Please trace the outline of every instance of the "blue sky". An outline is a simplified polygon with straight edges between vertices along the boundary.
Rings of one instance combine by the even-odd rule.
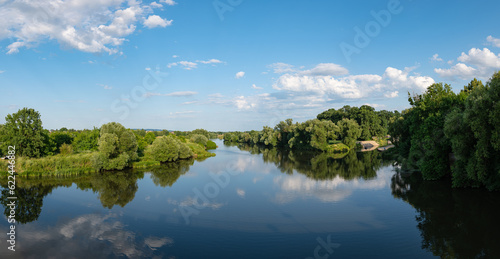
[[[379,110],[401,110],[409,107],[407,93],[421,93],[433,82],[449,82],[456,92],[474,77],[487,81],[494,71],[500,70],[500,21],[498,17],[500,2],[494,1],[329,1],[325,0],[303,1],[211,0],[207,1],[163,0],[156,1],[86,0],[49,0],[44,2],[0,1],[0,90],[2,94],[0,118],[23,107],[34,108],[41,113],[44,127],[50,129],[65,127],[78,129],[89,128],[111,121],[117,121],[130,128],[153,128],[179,130],[202,128],[210,130],[245,130],[260,129],[265,125],[273,126],[286,118],[302,121],[313,118],[325,109],[368,104]]]

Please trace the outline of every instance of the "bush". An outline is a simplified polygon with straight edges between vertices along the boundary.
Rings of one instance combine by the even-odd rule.
[[[191,142],[199,144],[205,146],[207,145],[208,139],[206,136],[199,134],[195,134],[190,137]]]
[[[137,139],[131,130],[126,129],[119,123],[112,122],[101,126],[100,137],[98,141],[99,151],[104,157],[96,157],[93,161],[97,163],[93,166],[96,168],[101,168],[107,170],[111,170],[116,169],[120,170],[132,164],[130,163],[138,158],[137,150],[138,148]]]
[[[210,140],[209,139],[206,145],[207,150],[212,149],[216,149],[217,147],[216,143]]]
[[[152,145],[148,146],[146,152],[151,155],[154,160],[162,162],[170,161],[174,161],[178,159],[178,154],[179,146],[176,141],[172,138],[166,137],[159,137],[153,141]]]
[[[72,145],[69,145],[65,143],[61,145],[59,149],[59,153],[63,156],[67,156],[68,155],[73,154],[73,150]]]

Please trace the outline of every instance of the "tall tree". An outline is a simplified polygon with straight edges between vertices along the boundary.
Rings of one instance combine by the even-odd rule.
[[[44,155],[45,137],[43,133],[42,120],[39,112],[31,108],[23,108],[16,113],[7,115],[5,119],[4,131],[8,140],[8,145],[15,146],[17,155],[31,157],[40,157]]]

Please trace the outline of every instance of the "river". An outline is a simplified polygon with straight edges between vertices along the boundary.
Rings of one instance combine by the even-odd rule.
[[[398,165],[382,159],[379,152],[351,153],[340,159],[327,156],[254,147],[225,145],[217,140],[216,156],[202,161],[192,160],[166,164],[149,170],[131,170],[73,177],[30,179],[17,179],[16,238],[15,252],[9,251],[6,234],[0,248],[0,258],[431,258],[435,257],[458,258],[500,258],[499,234],[500,226],[500,194],[483,190],[451,189],[449,181],[423,182],[418,173],[408,174],[398,172]],[[1,183],[4,215],[9,213],[5,178]],[[10,226],[5,216],[0,222],[0,229],[7,233]]]

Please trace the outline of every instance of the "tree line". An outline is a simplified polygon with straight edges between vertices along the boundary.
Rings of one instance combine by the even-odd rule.
[[[481,81],[474,79],[458,93],[454,93],[449,84],[436,83],[428,87],[425,93],[408,97],[411,108],[403,111],[400,116],[390,127],[390,134],[397,149],[397,155],[405,168],[420,170],[424,179],[435,180],[451,175],[453,187],[485,187],[490,190],[500,189],[500,139],[500,73],[496,72],[485,85]]]
[[[377,111],[372,107],[365,105],[358,107],[352,107],[347,105],[337,110],[335,109],[330,109],[317,115],[317,119],[313,119],[300,123],[293,123],[292,119],[288,119],[279,123],[273,128],[266,126],[260,131],[236,132],[224,133],[224,141],[262,145],[270,147],[275,146],[298,150],[316,150],[326,152],[346,152],[355,147],[358,140],[372,140],[374,136],[377,139],[384,139],[387,134],[389,127],[401,114],[397,111]]]
[[[22,157],[20,166],[24,160],[32,158],[48,158],[40,162],[40,168],[60,168],[72,163],[69,167],[80,165],[84,167],[90,164],[94,170],[120,170],[131,166],[135,162],[170,162],[198,156],[212,155],[204,150],[216,149],[216,144],[208,138],[217,135],[203,129],[199,129],[177,135],[166,130],[160,131],[146,131],[142,129],[136,130],[128,129],[119,123],[113,122],[102,125],[101,128],[94,128],[90,130],[76,130],[64,128],[51,132],[43,128],[40,113],[30,108],[23,108],[17,112],[6,116],[6,123],[0,126],[0,156],[7,155],[8,146],[16,146],[16,157]]]

